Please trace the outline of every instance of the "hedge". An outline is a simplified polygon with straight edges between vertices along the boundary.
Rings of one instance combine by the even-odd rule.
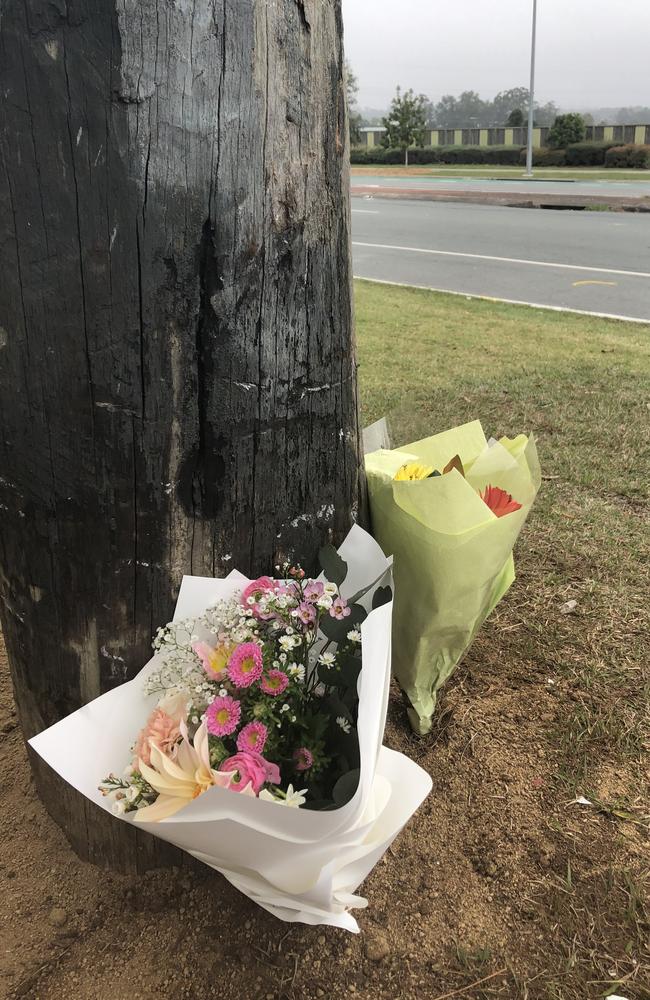
[[[521,146],[451,146],[449,147],[418,147],[409,149],[409,164],[462,164],[517,165],[519,161]],[[366,164],[396,164],[405,162],[403,150],[374,147],[369,149],[365,148],[352,148],[351,153],[351,163],[359,165]]]
[[[616,145],[613,141],[607,141],[603,142],[586,142],[576,143],[568,146],[565,151],[566,157],[565,161],[567,166],[604,166],[607,150]]]
[[[565,166],[565,150],[561,149],[552,149],[545,147],[537,147],[533,149],[533,166]],[[522,149],[520,155],[520,164],[525,165],[527,161],[527,149]]]
[[[584,142],[568,146],[566,150],[543,147],[533,149],[533,166],[599,166],[650,169],[650,145],[615,145],[610,142]],[[519,146],[460,146],[438,147],[427,146],[409,149],[409,164],[460,164],[497,165],[520,165],[526,163],[526,149]],[[351,153],[351,164],[402,164],[404,160],[403,149],[387,149],[379,146],[371,148],[352,148]]]
[[[614,146],[607,150],[605,158],[605,166],[611,168],[615,168],[650,169],[650,145],[631,145]]]
[[[382,147],[375,147],[371,148],[353,148],[351,151],[350,160],[352,164],[400,164],[404,162],[404,155],[402,150],[398,149],[385,149]],[[409,150],[409,159],[411,155],[416,150]]]
[[[439,162],[447,164],[472,164],[495,165],[518,165],[521,147],[517,146],[456,146],[439,148]]]

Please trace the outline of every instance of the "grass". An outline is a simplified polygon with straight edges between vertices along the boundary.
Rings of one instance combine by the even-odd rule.
[[[411,176],[450,178],[479,178],[504,179],[521,178],[524,172],[524,166],[496,166],[492,167],[481,165],[415,165],[407,167],[403,165],[351,165],[352,175]],[[559,180],[608,181],[633,181],[650,182],[650,170],[637,170],[590,168],[534,167],[534,176],[539,179]]]
[[[526,663],[527,681],[549,679],[560,706],[552,722],[539,722],[539,736],[556,763],[548,794],[548,835],[557,834],[567,851],[563,867],[539,882],[544,909],[539,930],[548,935],[545,971],[521,977],[518,996],[554,1000],[587,1000],[614,992],[633,1000],[650,998],[648,887],[650,684],[648,641],[650,614],[650,326],[466,299],[432,292],[357,281],[356,298],[362,409],[365,424],[387,414],[396,446],[479,416],[487,432],[496,435],[535,431],[545,480],[517,556],[519,578],[513,602],[497,613],[497,626],[504,672]],[[579,794],[591,799],[590,820],[602,835],[605,848],[579,840],[583,828],[571,827],[566,803]],[[479,955],[459,955],[479,976]],[[560,610],[570,599],[578,602],[570,614]],[[487,983],[484,996],[502,994]]]

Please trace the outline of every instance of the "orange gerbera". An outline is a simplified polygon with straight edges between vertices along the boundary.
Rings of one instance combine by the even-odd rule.
[[[488,485],[483,492],[479,493],[481,498],[490,509],[497,517],[501,517],[509,513],[521,509],[522,505],[513,499],[511,495],[499,487]]]

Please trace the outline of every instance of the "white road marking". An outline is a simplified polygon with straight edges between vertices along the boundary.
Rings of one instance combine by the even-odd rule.
[[[379,210],[367,210],[351,209],[352,214],[379,214]]]
[[[491,261],[505,263],[544,267],[555,269],[566,269],[580,271],[621,275],[632,277],[650,278],[650,272],[641,272],[608,268],[541,261],[459,252],[446,251],[434,249],[399,246],[353,241],[352,246],[376,249],[382,249],[460,258]]]
[[[447,289],[372,278],[361,275],[354,275],[355,280],[361,280],[378,284],[423,290],[466,298],[492,302],[517,305],[550,311],[561,312],[634,323],[650,326],[650,319],[644,319],[637,317],[584,310],[538,303],[522,300],[515,300]]]

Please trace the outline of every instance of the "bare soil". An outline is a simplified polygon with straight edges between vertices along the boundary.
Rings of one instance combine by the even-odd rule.
[[[41,1000],[147,1000],[160,997],[304,999],[328,997],[432,999],[460,990],[463,997],[600,997],[615,977],[632,976],[622,994],[631,1000],[650,997],[650,985],[636,975],[644,933],[640,900],[631,899],[633,879],[648,866],[647,829],[575,804],[555,781],[558,751],[550,735],[555,719],[571,708],[574,693],[567,684],[547,682],[552,665],[503,656],[502,637],[513,633],[520,595],[515,591],[472,651],[443,699],[434,733],[423,741],[410,734],[397,691],[391,703],[387,743],[414,756],[433,775],[433,794],[364,885],[370,908],[361,915],[362,935],[282,924],[242,897],[219,876],[204,869],[157,871],[141,877],[113,874],[79,861],[34,794],[22,738],[13,713],[6,663],[3,659],[0,819],[2,846],[0,885],[3,921],[0,992],[3,997],[32,997]],[[603,955],[593,954],[593,986],[583,993],[563,992],[572,975],[567,949],[583,949],[581,913],[593,895],[603,894],[608,904],[597,939]],[[603,773],[603,794],[625,787],[625,773]]]

